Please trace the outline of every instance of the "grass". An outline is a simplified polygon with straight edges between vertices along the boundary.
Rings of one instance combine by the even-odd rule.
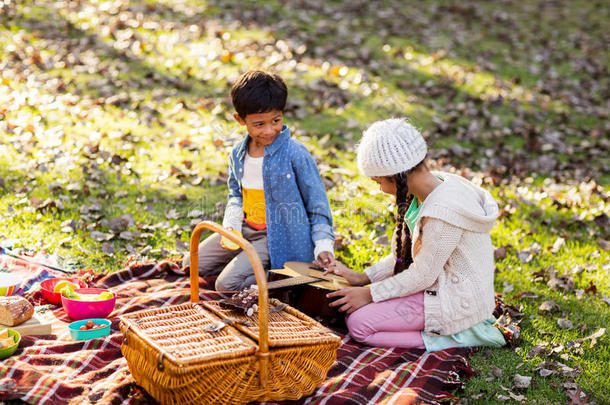
[[[229,87],[240,72],[255,67],[274,68],[286,78],[290,92],[286,122],[317,159],[328,189],[338,235],[346,245],[337,252],[343,261],[359,270],[388,253],[389,247],[370,242],[393,229],[393,202],[357,173],[354,158],[355,145],[364,127],[376,119],[406,115],[422,129],[431,146],[431,163],[438,168],[460,172],[479,181],[496,196],[503,213],[492,233],[494,246],[507,248],[506,257],[496,260],[496,289],[508,304],[523,306],[522,337],[517,349],[482,349],[471,358],[478,375],[468,380],[460,396],[463,403],[504,403],[504,397],[540,404],[568,402],[572,381],[597,403],[610,402],[608,335],[581,341],[609,324],[608,251],[601,247],[609,236],[607,142],[608,54],[606,45],[609,16],[603,2],[439,2],[428,0],[405,6],[400,2],[304,2],[298,7],[283,2],[191,1],[72,2],[31,0],[0,7],[0,207],[2,244],[46,250],[76,259],[81,267],[114,272],[130,257],[157,258],[184,253],[193,222],[204,218],[220,221],[225,197],[224,175],[229,151],[243,133],[231,117]],[[134,219],[130,240],[113,233],[109,221],[125,213]],[[542,376],[539,367],[559,362],[577,371]],[[529,389],[513,388],[515,373],[534,377]],[[104,251],[92,232],[112,235]],[[542,303],[553,299],[557,306],[550,312],[539,309]],[[559,319],[572,321],[571,328],[560,327]],[[541,158],[554,160],[552,165],[539,164]],[[552,248],[561,236],[565,245]]]

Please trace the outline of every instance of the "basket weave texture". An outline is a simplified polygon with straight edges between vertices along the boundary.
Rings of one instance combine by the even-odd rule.
[[[120,317],[123,336],[122,352],[137,383],[161,404],[235,404],[259,401],[295,400],[312,393],[323,380],[335,359],[340,338],[322,325],[301,312],[274,299],[268,301],[264,271],[257,254],[248,242],[216,224],[206,221],[196,226],[191,239],[191,279],[191,303],[134,312]],[[251,317],[221,307],[218,301],[199,301],[198,291],[197,246],[203,229],[210,229],[230,238],[247,252],[254,269],[259,289],[259,312]],[[223,326],[218,331],[212,331],[213,327]]]

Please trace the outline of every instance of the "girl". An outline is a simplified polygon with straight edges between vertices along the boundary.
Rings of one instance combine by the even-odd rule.
[[[502,346],[505,342],[501,332],[493,326],[495,319],[491,316],[495,306],[493,249],[489,233],[498,215],[498,206],[488,192],[457,175],[430,172],[424,161],[427,151],[426,143],[418,131],[403,119],[390,119],[374,123],[365,132],[358,148],[357,159],[360,171],[378,183],[383,192],[395,195],[398,209],[396,231],[392,243],[392,253],[361,273],[355,272],[336,260],[326,271],[343,276],[352,286],[327,295],[340,298],[330,303],[348,314],[347,325],[353,339],[370,345],[438,350],[446,347],[483,345]],[[370,287],[359,287],[371,283]]]

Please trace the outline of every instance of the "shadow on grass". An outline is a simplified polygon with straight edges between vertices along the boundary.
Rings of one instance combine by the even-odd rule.
[[[154,21],[172,22],[178,26],[210,24],[219,29],[237,26],[247,29],[278,28],[276,34],[290,40],[302,40],[308,47],[302,55],[293,54],[295,61],[307,64],[318,64],[321,58],[337,63],[348,63],[359,68],[367,77],[380,78],[390,90],[386,103],[375,102],[375,94],[368,96],[338,87],[335,80],[319,79],[314,90],[300,80],[289,80],[289,87],[304,98],[302,105],[289,104],[288,117],[315,116],[315,135],[346,127],[351,117],[347,114],[335,111],[357,102],[367,121],[405,114],[405,104],[422,108],[416,114],[432,144],[432,156],[457,165],[489,170],[500,176],[514,174],[523,177],[536,173],[549,174],[575,169],[587,174],[600,169],[602,176],[608,166],[597,149],[583,146],[577,131],[589,131],[587,124],[581,124],[576,132],[567,130],[575,117],[584,115],[566,106],[541,107],[516,98],[494,97],[469,89],[446,72],[432,74],[414,68],[405,61],[402,52],[416,52],[433,61],[446,59],[438,49],[448,37],[445,31],[434,31],[446,18],[458,25],[463,38],[448,39],[458,57],[470,56],[478,62],[486,59],[484,51],[472,50],[470,36],[481,37],[476,31],[482,27],[494,33],[487,40],[493,49],[506,49],[505,26],[513,21],[500,12],[484,17],[481,11],[471,5],[423,3],[417,7],[393,10],[391,1],[376,5],[365,2],[345,4],[331,2],[319,9],[305,0],[293,5],[284,5],[271,1],[261,6],[224,1],[210,6],[201,13],[185,6],[138,2],[121,5],[116,12],[143,13]],[[104,66],[93,75],[95,80],[72,80],[69,86],[76,93],[99,99],[103,103],[112,104],[126,112],[135,111],[147,119],[149,125],[166,126],[156,110],[146,105],[156,90],[156,98],[177,97],[190,110],[204,97],[210,97],[227,108],[229,102],[227,93],[231,83],[225,82],[222,89],[215,84],[196,79],[185,69],[172,73],[135,56],[126,50],[118,50],[103,42],[99,32],[87,31],[77,28],[54,8],[47,8],[45,18],[14,16],[10,21],[16,26],[23,26],[68,53],[73,49],[91,50]],[[487,71],[464,59],[447,61],[461,74],[489,75],[505,82],[486,84],[487,88],[513,86],[513,78],[531,75],[520,62],[510,65],[513,76],[501,70]],[[116,37],[127,26],[115,17],[111,33]],[[69,4],[76,12],[90,3]],[[303,28],[321,28],[322,32],[316,35]],[[76,64],[66,68],[82,70],[87,66]],[[346,32],[346,27],[357,27],[362,31]],[[384,43],[392,44],[388,50],[381,49]],[[223,32],[211,30],[215,38]],[[447,13],[464,17],[447,17]],[[354,20],[346,24],[345,16]],[[539,90],[524,88],[536,94]]]
[[[432,107],[432,116],[443,117],[427,127],[434,140],[443,139],[443,144],[463,142],[470,153],[454,157],[455,152],[446,153],[448,159],[456,165],[487,166],[524,177],[533,173],[554,174],[564,170],[580,172],[579,176],[590,176],[590,171],[608,174],[608,167],[600,153],[590,153],[596,149],[581,146],[583,135],[603,149],[603,138],[589,138],[588,134],[598,124],[590,113],[572,103],[567,94],[572,92],[585,105],[597,106],[600,112],[608,96],[607,71],[600,62],[601,55],[583,52],[582,59],[597,67],[591,73],[571,68],[570,78],[584,76],[579,85],[547,77],[555,61],[567,64],[581,47],[577,39],[571,38],[567,49],[549,49],[556,45],[555,17],[559,15],[577,22],[576,31],[589,32],[592,28],[603,32],[603,16],[598,16],[595,5],[552,4],[537,2],[530,6],[515,4],[505,7],[482,2],[476,4],[424,2],[398,8],[394,2],[312,2],[303,0],[287,4],[271,1],[255,5],[232,1],[216,2],[226,20],[237,21],[244,27],[274,27],[276,37],[304,43],[308,48],[302,56],[294,55],[297,61],[312,59],[354,66],[394,87],[397,93],[413,93],[418,99],[417,103]],[[451,71],[445,75],[422,74],[407,65],[402,54],[412,52],[455,66],[457,74],[470,73],[488,77],[504,96],[484,97],[471,91],[464,91],[458,81],[451,78]],[[539,73],[533,73],[530,68],[538,56],[536,52],[545,52]],[[510,94],[515,87],[533,95],[533,99],[520,99]],[[600,37],[587,36],[591,46],[601,51],[604,47]],[[538,86],[537,79],[553,82],[552,87]],[[449,49],[456,59],[446,58],[444,49]],[[404,111],[391,110],[391,115],[404,115]],[[570,12],[571,7],[579,11],[579,18]],[[391,45],[388,52],[381,49],[384,44]],[[505,57],[511,57],[514,63],[506,63]],[[379,113],[378,118],[388,117]]]

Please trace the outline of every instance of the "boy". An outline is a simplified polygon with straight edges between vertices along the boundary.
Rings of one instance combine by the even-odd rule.
[[[290,131],[283,123],[283,113],[286,104],[287,90],[285,83],[278,75],[261,71],[249,71],[241,76],[232,87],[231,94],[236,120],[248,130],[247,136],[233,148],[229,159],[228,202],[224,215],[223,226],[241,235],[253,245],[265,268],[282,268],[286,261],[311,261],[315,259],[317,264],[328,265],[334,262],[333,249],[334,237],[332,227],[332,216],[327,196],[315,162],[304,146],[290,137]],[[216,281],[216,290],[230,291],[243,289],[257,282],[246,254],[220,235],[214,233],[199,245],[199,271],[202,276],[220,273]]]

